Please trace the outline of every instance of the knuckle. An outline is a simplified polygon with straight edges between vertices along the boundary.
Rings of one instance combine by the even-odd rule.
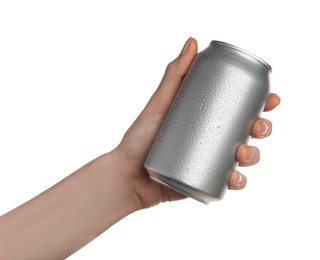
[[[175,61],[176,60],[172,61],[168,64],[166,68],[166,72],[169,73],[175,70],[175,64],[176,66]]]

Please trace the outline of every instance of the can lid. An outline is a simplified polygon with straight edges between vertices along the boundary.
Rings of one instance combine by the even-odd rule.
[[[266,62],[262,59],[255,55],[245,50],[231,44],[225,42],[213,40],[210,44],[212,45],[214,44],[223,45],[236,50],[241,52],[251,57],[259,62],[265,66],[271,71],[272,71],[272,67]]]

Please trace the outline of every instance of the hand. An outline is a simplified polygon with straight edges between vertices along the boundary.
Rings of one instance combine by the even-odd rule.
[[[121,157],[125,163],[123,172],[129,180],[133,182],[135,193],[138,199],[140,208],[146,208],[157,204],[160,202],[170,201],[184,198],[184,196],[161,185],[149,179],[148,174],[144,167],[144,162],[159,129],[188,69],[197,53],[197,43],[195,39],[189,38],[178,57],[169,64],[166,70],[163,78],[159,86],[144,109],[136,120],[126,133],[121,143],[115,150]],[[241,166],[249,166],[255,164],[259,161],[259,152],[258,148],[244,144],[239,146],[236,156],[237,160]],[[271,135],[272,124],[269,120],[261,118],[254,123],[252,130],[252,137],[257,138],[263,138]],[[246,177],[237,171],[233,171],[229,181],[229,188],[236,190],[244,188],[246,184]],[[280,98],[275,94],[270,94],[266,103],[264,111],[269,111],[275,108],[280,102]]]
[[[197,52],[197,42],[191,37],[186,43],[181,53],[174,61],[170,63],[158,88],[143,111],[126,133],[118,147],[111,152],[100,156],[82,167],[55,185],[29,201],[0,217],[0,259],[44,259],[49,256],[53,259],[64,259],[82,247],[122,218],[137,210],[155,205],[162,201],[170,201],[184,198],[185,197],[149,179],[148,174],[144,168],[144,162],[164,118],[185,74]],[[259,152],[257,148],[242,144],[237,151],[236,157],[240,165],[247,166],[257,163],[259,159]],[[265,119],[258,119],[255,123],[252,130],[252,137],[261,138],[271,135],[271,122]],[[230,177],[229,186],[233,189],[242,189],[246,183],[246,177],[235,170]],[[277,95],[271,94],[266,104],[265,111],[271,110],[279,104],[280,100]]]

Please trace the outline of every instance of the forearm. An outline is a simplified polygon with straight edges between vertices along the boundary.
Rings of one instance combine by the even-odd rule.
[[[70,255],[98,236],[116,222],[134,211],[136,207],[133,199],[132,189],[121,175],[120,163],[112,152],[98,158],[84,166],[54,186],[33,199],[10,212],[0,217],[0,259],[62,259]]]

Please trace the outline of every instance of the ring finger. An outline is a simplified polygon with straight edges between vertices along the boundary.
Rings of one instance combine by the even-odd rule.
[[[260,153],[258,148],[245,144],[243,144],[239,146],[239,147],[236,154],[236,160],[239,162],[240,166],[248,166],[253,165],[259,162],[260,158]]]

